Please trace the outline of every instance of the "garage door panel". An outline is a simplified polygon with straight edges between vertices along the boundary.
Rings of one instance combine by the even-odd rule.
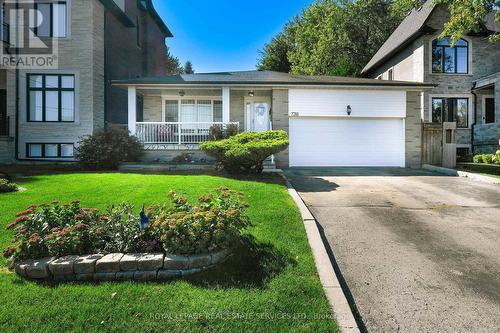
[[[404,154],[403,119],[382,119],[314,118],[291,118],[290,123],[290,166],[404,166]]]

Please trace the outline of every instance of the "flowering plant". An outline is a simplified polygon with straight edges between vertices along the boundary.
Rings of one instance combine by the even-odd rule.
[[[232,246],[239,238],[243,229],[249,225],[249,220],[245,212],[248,206],[243,200],[243,194],[221,187],[215,191],[199,198],[197,204],[190,204],[186,198],[173,192],[168,193],[173,205],[160,207],[154,206],[149,208],[148,212],[153,220],[152,228],[159,236],[160,241],[167,253],[186,254],[204,253],[224,249]]]

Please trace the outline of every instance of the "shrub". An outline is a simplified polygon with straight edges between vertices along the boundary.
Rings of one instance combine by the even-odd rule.
[[[497,151],[496,152],[494,156],[493,154],[492,161],[493,163],[499,165],[500,165],[500,150],[499,150]]]
[[[38,258],[50,255],[58,256],[72,254],[83,254],[88,253],[92,250],[89,234],[89,225],[98,219],[97,211],[81,208],[79,202],[76,201],[69,204],[62,205],[57,202],[51,204],[37,205],[33,205],[24,211],[16,214],[16,220],[7,225],[7,229],[15,229],[15,234],[12,242],[19,245],[13,251],[12,248],[6,250],[6,252],[12,252],[10,257],[19,258]]]
[[[239,126],[235,124],[227,124],[224,129],[224,125],[214,125],[210,127],[209,132],[209,141],[217,141],[229,138],[238,134],[239,132]]]
[[[69,204],[54,203],[39,205],[31,205],[26,210],[16,214],[16,220],[7,225],[7,229],[14,229],[13,246],[4,250],[4,256],[12,263],[19,259],[34,259],[50,256],[81,255],[99,253],[136,253],[165,251],[177,254],[186,254],[205,253],[231,247],[240,238],[242,230],[250,223],[245,213],[247,205],[243,201],[243,194],[232,191],[226,188],[221,188],[200,198],[196,205],[189,204],[186,199],[174,193],[169,194],[174,205],[150,206],[147,211],[151,223],[147,223],[134,213],[132,204],[123,203],[102,213],[95,209],[82,208],[77,200]]]
[[[90,136],[83,138],[79,143],[79,147],[76,149],[75,156],[84,168],[93,169],[117,169],[120,163],[127,162],[132,162],[139,161],[142,155],[143,145],[136,136],[131,136],[127,130],[118,128],[108,128],[110,129],[100,130]]]
[[[187,153],[183,153],[179,155],[178,155],[172,159],[172,162],[175,163],[189,163],[193,162],[193,158],[191,154]]]
[[[492,164],[493,159],[493,155],[491,154],[484,154],[483,153],[482,158],[483,163],[488,164]]]
[[[139,220],[139,216],[133,213],[133,206],[127,203],[123,203],[117,206],[109,208],[107,212],[101,217],[97,223],[92,224],[90,230],[91,240],[93,247],[95,253],[114,253],[118,252],[125,253],[154,251],[158,248],[152,237],[146,229],[142,229]]]
[[[480,155],[474,155],[473,159],[473,163],[483,163],[482,154],[478,154]]]
[[[263,169],[263,162],[266,158],[287,148],[289,143],[286,132],[282,131],[267,131],[265,132],[245,132],[221,141],[207,142],[200,145],[201,149],[221,162],[225,169],[231,173],[261,173]]]
[[[197,205],[192,205],[183,197],[171,192],[169,195],[173,203],[173,206],[151,207],[147,210],[153,220],[152,226],[153,232],[158,234],[165,250],[167,253],[186,254],[205,253],[231,247],[240,239],[242,230],[250,223],[245,213],[247,205],[243,201],[243,195],[222,187],[214,192],[199,198]]]
[[[6,179],[2,178],[0,178],[0,193],[13,192],[17,191],[18,189],[17,185],[14,183],[13,183]]]

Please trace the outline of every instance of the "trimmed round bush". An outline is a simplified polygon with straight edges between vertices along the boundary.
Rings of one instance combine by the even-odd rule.
[[[287,133],[283,131],[268,131],[264,132],[244,132],[221,141],[205,142],[199,146],[205,153],[216,158],[224,167],[229,173],[251,173],[258,174],[263,171],[263,163],[266,158],[274,154],[276,154],[286,149],[289,144]]]
[[[140,160],[143,152],[143,146],[139,139],[129,134],[128,130],[117,128],[108,128],[110,129],[100,130],[94,134],[83,138],[79,143],[79,147],[76,149],[75,156],[83,167],[87,169],[98,170],[98,169],[111,170],[117,169],[120,164],[124,162],[136,162]]]

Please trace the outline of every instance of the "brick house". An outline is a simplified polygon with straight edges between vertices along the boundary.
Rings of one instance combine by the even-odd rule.
[[[73,161],[73,148],[80,138],[106,126],[127,126],[127,93],[111,85],[111,80],[136,78],[141,76],[162,75],[166,74],[166,48],[165,39],[173,36],[155,10],[151,0],[67,0],[63,1],[35,0],[36,8],[43,19],[34,32],[38,38],[58,38],[58,68],[33,70],[0,68],[0,163],[13,163],[21,161]],[[8,46],[9,28],[6,13],[2,13],[2,37],[4,48]]]
[[[449,21],[450,13],[445,5],[435,5],[429,0],[421,7],[411,12],[389,38],[365,67],[362,73],[366,77],[384,80],[394,80],[432,83],[438,85],[423,94],[423,111],[422,118],[425,123],[457,122],[456,134],[457,154],[462,155],[481,152],[492,152],[499,148],[500,131],[500,44],[488,42],[488,37],[491,33],[500,31],[500,24],[494,20],[494,13],[488,15],[479,33],[467,33],[457,42],[456,47],[451,47],[449,38],[438,39],[444,24]]]

